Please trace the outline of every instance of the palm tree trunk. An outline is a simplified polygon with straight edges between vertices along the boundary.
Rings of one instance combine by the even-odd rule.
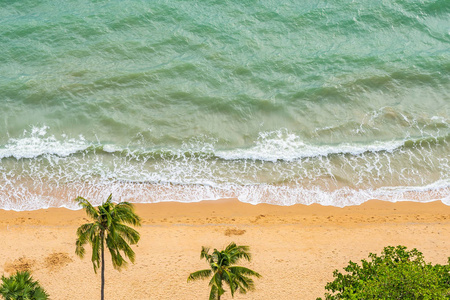
[[[100,235],[101,243],[101,300],[104,300],[104,295],[105,277],[105,268],[104,249],[104,234],[102,231]]]

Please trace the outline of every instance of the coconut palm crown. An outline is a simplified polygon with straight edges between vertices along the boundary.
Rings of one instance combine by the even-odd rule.
[[[74,200],[82,207],[93,222],[81,225],[77,230],[77,236],[75,253],[83,259],[85,252],[84,244],[89,243],[92,247],[92,255],[91,259],[95,273],[101,265],[101,299],[104,299],[104,278],[105,264],[104,253],[105,243],[111,255],[113,267],[118,270],[127,265],[126,257],[134,264],[135,254],[129,244],[133,245],[139,241],[140,237],[139,233],[134,229],[126,225],[141,226],[140,219],[134,212],[133,205],[127,202],[112,203],[112,193],[104,203],[96,208],[93,207],[90,202],[82,197],[78,197]]]
[[[212,300],[220,300],[221,295],[223,295],[225,291],[223,287],[223,282],[225,282],[230,288],[231,293],[233,298],[235,292],[238,291],[245,294],[248,291],[254,290],[254,281],[248,276],[262,277],[259,273],[244,267],[238,266],[234,266],[239,260],[244,259],[250,262],[251,256],[248,246],[238,246],[232,241],[224,250],[220,251],[216,249],[209,255],[210,248],[202,247],[200,258],[205,260],[210,264],[210,269],[201,270],[190,274],[187,280],[188,282],[193,280],[206,279],[212,275],[209,285],[211,288],[209,299]]]

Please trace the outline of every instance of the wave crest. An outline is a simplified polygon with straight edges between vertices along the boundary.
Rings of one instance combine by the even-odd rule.
[[[301,137],[286,130],[280,130],[260,133],[253,146],[247,148],[219,149],[214,140],[204,142],[200,140],[191,141],[183,144],[178,148],[142,148],[123,147],[113,144],[102,144],[98,142],[89,142],[81,135],[76,138],[69,138],[63,134],[59,140],[53,135],[47,135],[48,126],[42,127],[33,127],[30,133],[25,130],[23,138],[10,138],[6,145],[0,146],[0,159],[11,157],[18,159],[26,158],[30,159],[45,155],[53,155],[61,157],[66,157],[73,154],[90,152],[94,153],[117,154],[128,156],[159,159],[196,157],[206,159],[241,160],[255,160],[272,162],[283,161],[294,161],[302,158],[325,157],[332,155],[350,155],[357,156],[365,153],[392,152],[403,149],[426,147],[437,145],[449,145],[450,135],[434,137],[431,136],[399,140],[377,141],[370,143],[359,143],[313,144],[305,143]]]

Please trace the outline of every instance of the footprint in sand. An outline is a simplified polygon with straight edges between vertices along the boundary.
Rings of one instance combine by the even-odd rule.
[[[69,263],[73,261],[73,259],[69,257],[68,253],[64,253],[58,252],[60,253],[53,253],[48,256],[44,259],[44,263],[45,267],[51,270],[56,270],[68,265]]]
[[[17,272],[29,271],[35,266],[36,262],[35,260],[28,258],[24,256],[17,259],[12,262],[8,262],[4,265],[4,269],[6,273],[13,274]]]
[[[239,235],[243,235],[246,231],[247,230],[242,230],[233,228],[230,228],[226,229],[226,230],[224,234],[226,236]]]

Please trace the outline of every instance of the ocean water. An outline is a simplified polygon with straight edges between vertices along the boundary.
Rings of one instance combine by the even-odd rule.
[[[112,192],[115,199],[137,202],[181,201],[186,202],[235,196],[245,202],[284,205],[317,203],[336,206],[356,205],[375,198],[390,201],[412,200],[425,202],[439,199],[450,206],[450,0],[343,1],[208,0],[196,1],[174,0],[135,1],[127,0],[1,0],[0,5],[0,209],[29,210],[50,207],[76,208],[72,199],[81,195],[98,204]]]

